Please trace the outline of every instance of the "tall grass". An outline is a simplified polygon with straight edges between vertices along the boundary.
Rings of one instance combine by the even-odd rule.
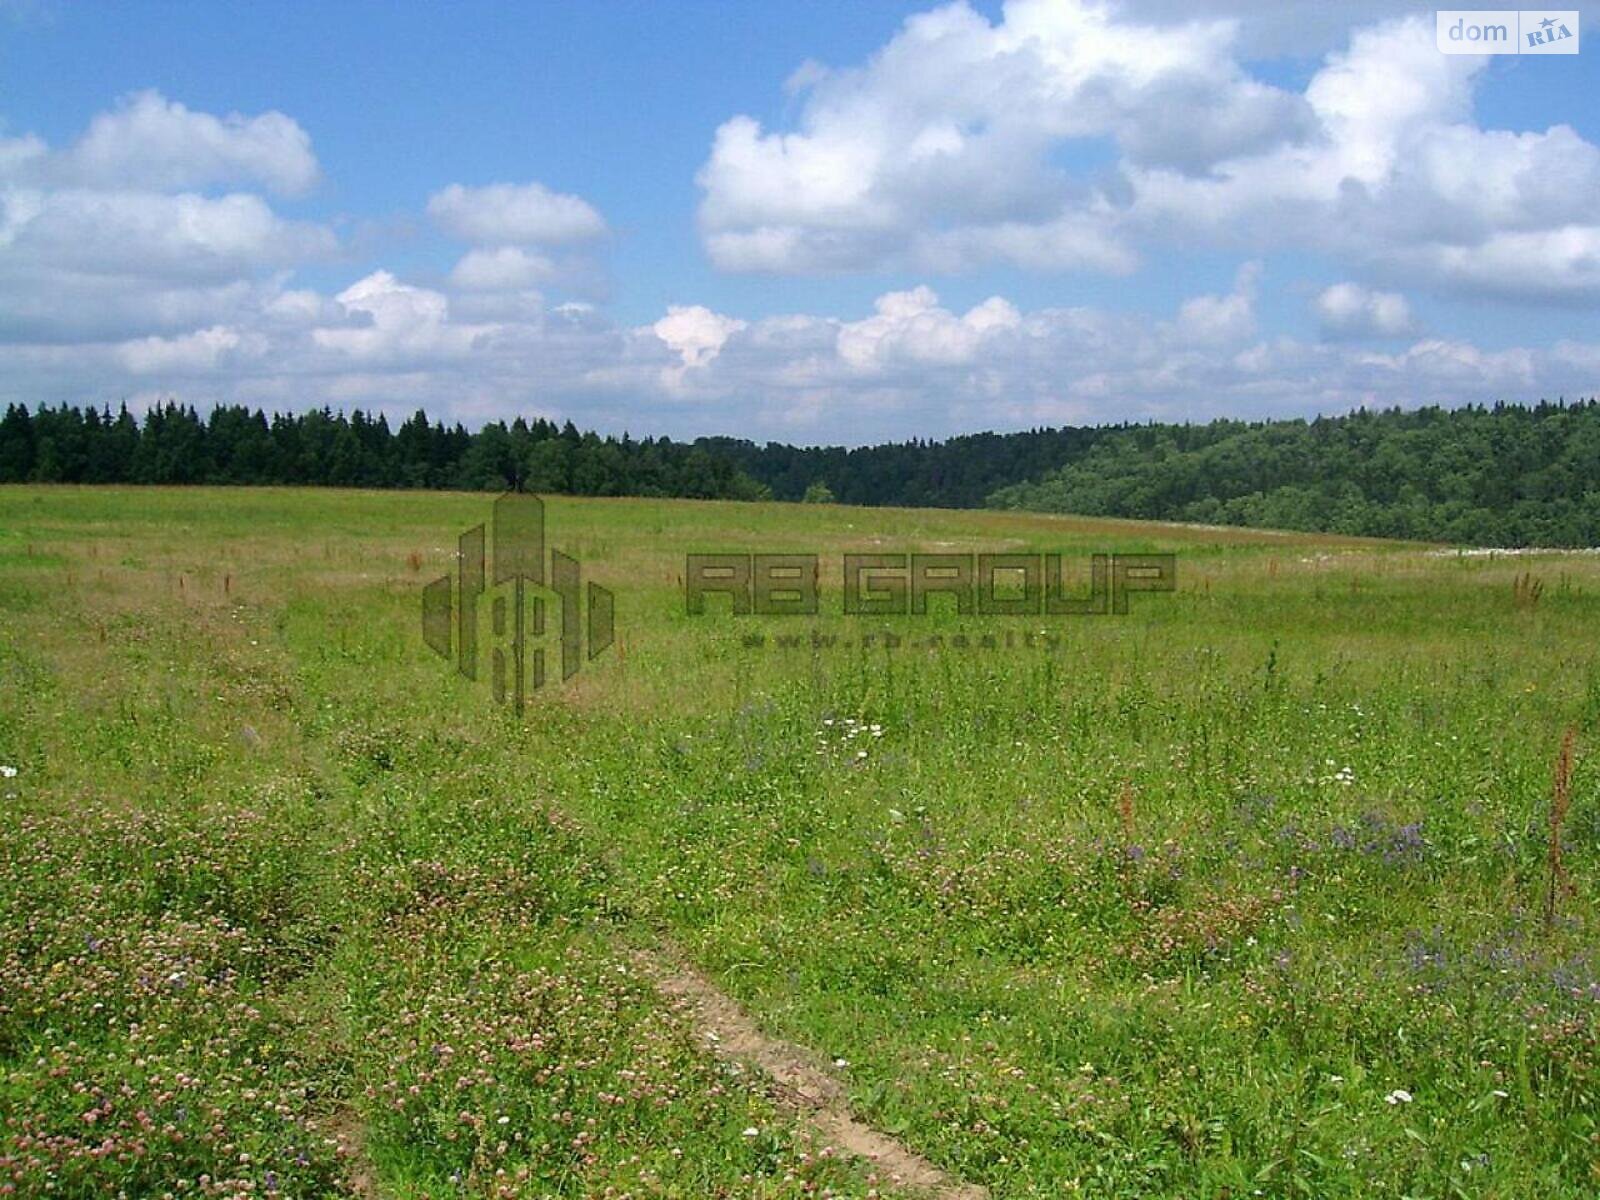
[[[1565,731],[1555,763],[1551,803],[1548,821],[1547,884],[1544,913],[1547,928],[1552,927],[1556,920],[1560,902],[1571,889],[1563,857],[1563,831],[1569,815],[1571,796],[1571,784],[1576,728],[1569,725]]]

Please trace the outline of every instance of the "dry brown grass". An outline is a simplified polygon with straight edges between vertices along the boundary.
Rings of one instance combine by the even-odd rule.
[[[1530,571],[1513,577],[1513,606],[1520,609],[1531,609],[1536,607],[1545,590],[1543,581],[1535,578]]]

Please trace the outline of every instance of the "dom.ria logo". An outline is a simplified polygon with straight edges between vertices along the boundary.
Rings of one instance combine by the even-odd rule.
[[[1578,54],[1580,41],[1579,10],[1437,10],[1436,15],[1436,45],[1441,52],[1452,54]]]

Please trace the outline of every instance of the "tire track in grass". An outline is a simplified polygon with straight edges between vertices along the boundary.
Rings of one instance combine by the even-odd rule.
[[[956,1179],[907,1146],[856,1118],[850,1111],[843,1084],[815,1064],[815,1055],[803,1047],[766,1035],[740,1005],[675,952],[659,949],[634,949],[633,962],[663,996],[687,1009],[697,1030],[719,1058],[754,1065],[772,1081],[778,1099],[796,1112],[804,1123],[837,1147],[874,1165],[898,1185],[923,1192],[934,1200],[989,1200],[986,1188]]]

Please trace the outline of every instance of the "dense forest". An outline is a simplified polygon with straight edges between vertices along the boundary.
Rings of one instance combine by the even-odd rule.
[[[125,410],[9,406],[0,425],[0,482],[297,484],[498,490],[513,486],[550,493],[837,501],[856,504],[951,507],[987,506],[1206,523],[1248,525],[1491,545],[1600,545],[1600,401],[1370,411],[1312,420],[1125,425],[993,433],[847,449],[703,438],[689,442],[607,437],[542,420],[489,423],[475,432],[431,422],[420,410],[392,431],[385,417],[317,410],[292,416],[224,405],[203,417],[192,407],[162,404],[138,420]]]
[[[850,449],[839,447],[802,448],[770,442],[764,446],[729,438],[705,438],[696,443],[732,460],[741,470],[769,488],[777,500],[803,500],[808,489],[819,482],[840,503],[921,507],[981,507],[997,489],[1042,475],[1082,456],[1098,441],[1131,427],[1121,426],[1053,428],[1006,434],[984,433],[955,437],[944,441],[916,440]]]
[[[1499,546],[1600,546],[1600,403],[1592,400],[1569,404],[1364,411],[1338,417],[1247,423],[1221,420],[1204,426],[1151,425],[1115,431],[1045,477],[998,489],[988,501],[996,507],[1321,531]]]
[[[126,411],[43,407],[33,414],[13,403],[0,422],[0,481],[171,484],[264,484],[500,490],[513,486],[548,493],[762,499],[767,493],[726,458],[700,447],[659,439],[606,438],[542,420],[489,423],[476,432],[431,422],[420,410],[393,432],[385,418],[356,411],[347,418],[324,409],[297,415],[272,415],[242,407],[220,406],[203,419],[193,408],[170,404],[151,408],[141,423]]]

